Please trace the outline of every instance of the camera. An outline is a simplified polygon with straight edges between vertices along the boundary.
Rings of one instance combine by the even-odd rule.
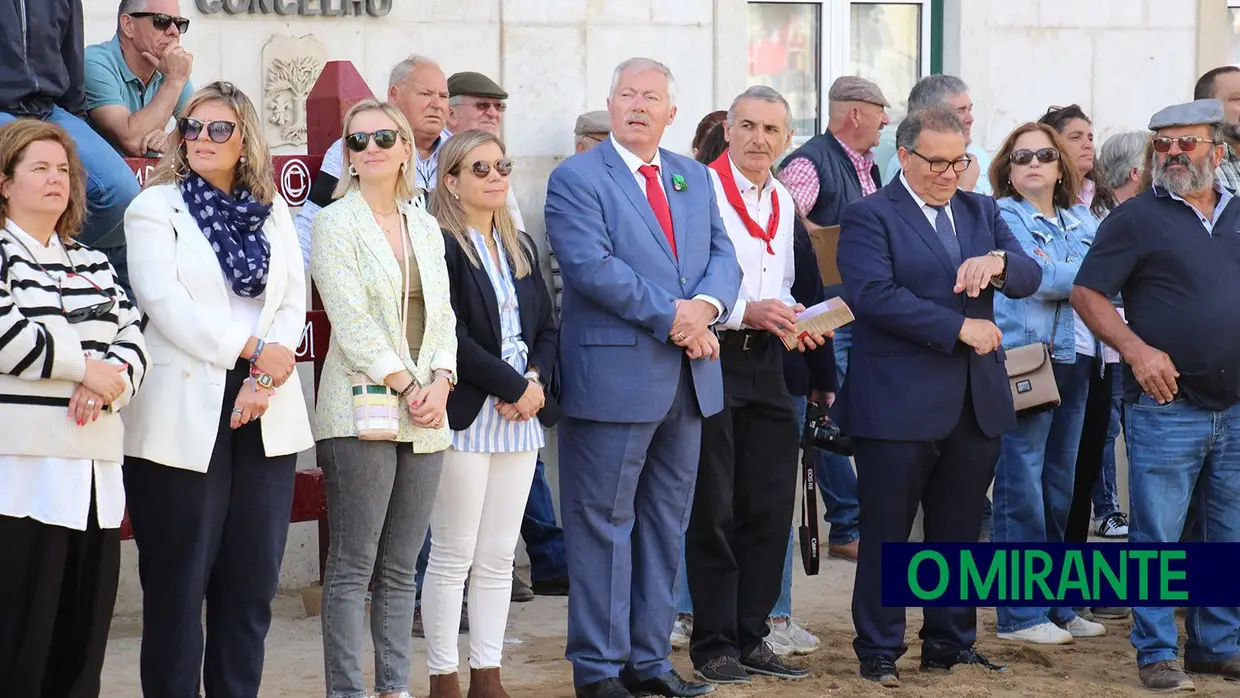
[[[853,452],[850,438],[842,433],[838,425],[831,421],[825,412],[819,410],[815,413],[815,406],[811,405],[802,436],[802,446],[806,448],[813,447],[835,454],[851,457]]]

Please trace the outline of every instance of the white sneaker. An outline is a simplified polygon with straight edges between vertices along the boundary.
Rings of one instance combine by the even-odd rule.
[[[1127,516],[1122,512],[1115,512],[1102,519],[1097,521],[1096,530],[1096,535],[1107,538],[1126,538],[1129,534],[1129,524]]]
[[[1032,627],[1013,632],[999,632],[997,638],[1003,640],[1025,642],[1036,644],[1059,645],[1073,643],[1073,634],[1049,621]]]
[[[693,622],[692,616],[678,616],[675,622],[671,633],[670,640],[673,648],[687,648],[690,643],[690,638],[692,634]]]
[[[818,638],[803,627],[797,619],[784,619],[776,620],[768,619],[768,625],[770,632],[766,638],[777,655],[781,656],[810,654],[818,650],[821,644]]]
[[[1062,628],[1070,633],[1072,637],[1077,638],[1099,637],[1106,634],[1106,630],[1105,626],[1099,623],[1087,620],[1078,616],[1062,626]]]

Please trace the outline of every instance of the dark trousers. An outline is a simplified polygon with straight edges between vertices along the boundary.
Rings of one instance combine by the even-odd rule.
[[[25,518],[0,517],[0,636],[0,695],[27,698],[97,698],[101,692],[100,679],[119,578],[120,529],[99,529],[93,500],[86,531],[78,531]]]
[[[539,582],[567,577],[567,555],[563,531],[557,522],[554,500],[545,473],[545,467],[540,457],[537,464],[521,527],[521,536],[526,545],[526,550],[531,562],[531,582]]]
[[[1103,365],[1098,358],[1092,358],[1091,363],[1089,383],[1084,419],[1077,458],[1071,506],[1064,534],[1064,542],[1084,542],[1088,540],[1092,519],[1092,490],[1101,472],[1112,410],[1112,380],[1122,380],[1121,364]],[[1085,357],[1078,356],[1078,362]]]
[[[263,666],[265,641],[285,545],[292,503],[296,455],[265,457],[260,422],[252,422],[235,431],[229,425],[232,407],[248,370],[240,365],[227,375],[217,437],[207,473],[172,468],[139,458],[127,458],[124,469],[128,508],[139,556],[139,573],[143,591],[143,631],[141,651],[141,681],[145,698],[189,698],[199,696],[200,682],[210,698],[255,698],[258,694]],[[201,618],[204,599],[207,606],[205,648]]]
[[[724,410],[703,422],[699,470],[686,540],[686,566],[694,616],[690,655],[697,667],[718,656],[746,657],[762,643],[768,632],[767,618],[780,595],[789,527],[796,498],[798,433],[795,411],[783,377],[783,347],[774,338],[747,352],[738,346],[724,343],[721,354],[725,402]]]
[[[978,539],[987,488],[993,478],[1000,451],[1001,438],[985,436],[978,427],[969,389],[966,393],[965,405],[955,429],[945,438],[937,441],[907,442],[853,438],[854,454],[857,466],[861,513],[859,557],[852,600],[852,615],[857,634],[853,647],[859,659],[882,655],[897,658],[905,653],[905,608],[882,606],[882,586],[881,543],[908,541],[919,503],[924,511],[923,525],[925,542],[972,542]],[[935,607],[924,609],[923,656],[949,655],[972,646],[976,638],[976,608]],[[904,570],[891,570],[888,574],[904,574]]]

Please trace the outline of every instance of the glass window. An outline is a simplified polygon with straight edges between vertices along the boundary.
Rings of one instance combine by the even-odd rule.
[[[1229,4],[1229,17],[1230,31],[1228,39],[1228,56],[1232,65],[1240,65],[1240,7],[1235,4]]]
[[[881,3],[852,3],[851,8],[850,37],[850,69],[852,73],[867,78],[879,85],[891,106],[888,110],[891,124],[883,129],[879,145],[872,151],[885,179],[890,176],[887,165],[896,151],[895,140],[896,125],[904,118],[907,107],[907,97],[913,86],[923,74],[922,57],[922,6],[915,4]]]
[[[825,124],[821,118],[821,68],[822,6],[818,3],[755,2],[748,5],[749,19],[749,64],[748,85],[767,85],[780,92],[789,102],[794,117],[792,126],[798,135],[810,136],[821,131]]]

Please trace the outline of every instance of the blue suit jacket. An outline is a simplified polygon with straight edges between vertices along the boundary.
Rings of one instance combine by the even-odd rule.
[[[674,256],[648,201],[609,138],[589,151],[569,157],[552,172],[548,185],[545,214],[548,236],[559,264],[563,281],[560,340],[561,405],[568,417],[596,421],[630,423],[659,421],[667,415],[677,391],[685,351],[668,339],[675,315],[675,301],[704,293],[724,303],[723,318],[730,312],[738,293],[742,273],[721,220],[708,170],[698,162],[660,149],[662,184],[669,202],[678,255]],[[698,404],[704,417],[723,410],[722,378],[719,363],[701,359],[692,362],[692,378]],[[686,186],[676,192],[672,181],[679,174]]]
[[[837,260],[847,300],[856,317],[848,375],[830,415],[847,434],[858,437],[902,441],[925,441],[946,438],[959,422],[965,399],[972,399],[980,429],[988,436],[998,436],[1016,425],[1003,348],[982,357],[956,338],[966,317],[993,321],[994,289],[989,287],[976,298],[953,292],[957,273],[936,233],[899,178],[876,193],[851,204],[843,213]],[[964,260],[1001,249],[1007,252],[1006,280],[1001,293],[1014,298],[1029,297],[1040,287],[1041,269],[1024,251],[1001,218],[996,202],[991,197],[960,191],[950,201]]]

